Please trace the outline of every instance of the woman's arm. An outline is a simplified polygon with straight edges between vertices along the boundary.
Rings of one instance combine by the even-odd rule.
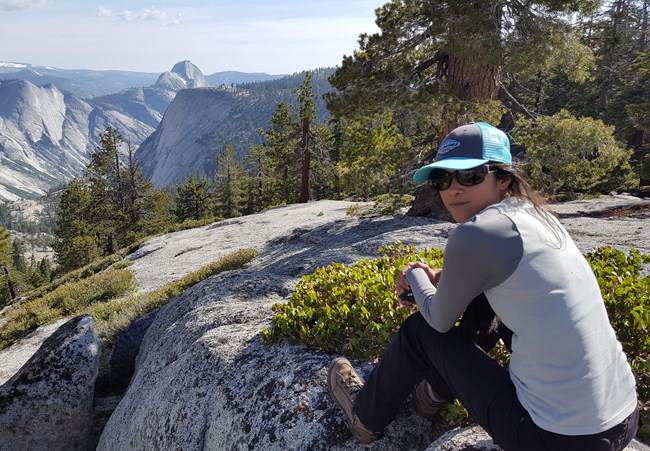
[[[457,228],[450,236],[445,251],[443,268],[440,273],[437,290],[426,271],[421,268],[413,268],[407,271],[405,276],[413,293],[421,312],[429,324],[440,332],[446,332],[451,329],[472,300],[488,289],[496,286],[506,280],[516,269],[523,254],[523,246],[520,234],[511,219],[494,209],[488,209]]]

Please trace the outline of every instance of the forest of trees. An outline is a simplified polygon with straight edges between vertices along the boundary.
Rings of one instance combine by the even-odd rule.
[[[146,236],[166,231],[180,223],[238,216],[258,212],[272,206],[326,198],[367,200],[384,193],[415,194],[417,189],[410,180],[413,170],[433,158],[439,140],[456,125],[481,120],[497,125],[510,135],[515,158],[530,175],[533,186],[555,201],[614,191],[641,193],[650,176],[650,73],[649,28],[650,0],[618,0],[601,3],[591,0],[550,1],[446,2],[435,0],[392,0],[376,10],[379,33],[359,36],[359,48],[328,76],[332,89],[314,89],[313,76],[323,77],[324,70],[299,74],[302,84],[292,92],[293,101],[279,101],[266,130],[261,130],[262,142],[247,143],[248,152],[241,156],[239,141],[214,150],[214,173],[193,175],[180,185],[157,191],[145,179],[130,147],[125,148],[118,130],[108,127],[83,175],[71,181],[60,194],[54,244],[58,272],[70,270],[129,245]],[[4,269],[2,291],[5,300],[18,285],[9,278],[15,272],[25,287],[51,276],[51,267],[40,269],[40,262],[22,263],[12,258],[12,239],[0,228],[0,265]],[[257,91],[272,89],[268,82],[237,87]],[[288,90],[287,80],[276,80],[274,89]]]

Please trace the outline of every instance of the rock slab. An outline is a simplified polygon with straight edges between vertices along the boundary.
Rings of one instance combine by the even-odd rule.
[[[0,436],[2,441],[0,448],[4,451],[33,451],[74,450],[85,451],[91,448],[92,420],[94,387],[99,365],[100,347],[91,316],[83,315],[70,320],[56,330],[18,372],[0,387]]]

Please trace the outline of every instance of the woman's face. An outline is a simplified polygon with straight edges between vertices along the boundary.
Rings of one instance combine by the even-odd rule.
[[[505,198],[508,186],[511,182],[510,178],[498,179],[493,171],[485,175],[483,182],[473,186],[462,186],[454,177],[449,188],[439,191],[443,203],[456,222],[463,223],[490,205],[498,203]]]

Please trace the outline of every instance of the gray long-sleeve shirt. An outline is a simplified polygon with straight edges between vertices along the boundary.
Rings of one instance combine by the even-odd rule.
[[[602,432],[614,426],[631,414],[636,406],[635,380],[609,320],[597,282],[590,267],[569,236],[558,222],[553,228],[539,218],[532,206],[516,199],[508,199],[489,207],[455,229],[449,239],[445,250],[443,270],[437,290],[429,281],[423,270],[410,270],[407,276],[420,310],[429,324],[441,333],[450,330],[473,298],[483,292],[496,313],[513,332],[512,352],[509,370],[520,401],[535,423],[546,430],[567,435],[582,435]]]

